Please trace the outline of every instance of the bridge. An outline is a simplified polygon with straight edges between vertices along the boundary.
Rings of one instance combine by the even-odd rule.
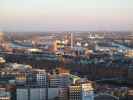
[[[115,100],[119,100],[119,97],[112,95],[108,93],[99,93],[94,96],[94,100],[98,100],[96,99],[101,100],[108,100],[107,98],[111,98],[109,100]]]

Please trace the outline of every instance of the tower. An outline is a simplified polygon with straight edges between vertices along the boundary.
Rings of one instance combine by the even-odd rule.
[[[73,33],[71,33],[71,50],[73,47]]]
[[[0,32],[0,42],[3,42],[4,40],[4,33],[2,32]]]

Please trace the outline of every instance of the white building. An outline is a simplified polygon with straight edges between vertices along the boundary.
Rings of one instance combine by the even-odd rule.
[[[81,93],[82,97],[82,100],[94,100],[94,95],[93,88],[91,83],[84,83],[86,84],[81,84],[82,91],[81,89],[82,93],[82,95]]]

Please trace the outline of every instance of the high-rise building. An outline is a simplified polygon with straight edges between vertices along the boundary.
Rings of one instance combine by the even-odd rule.
[[[43,88],[48,86],[48,81],[47,74],[45,70],[38,70],[37,75],[36,73],[37,78],[36,76],[37,84],[40,86],[38,87],[42,87]]]
[[[70,86],[69,87],[69,100],[94,100],[94,95],[92,83],[79,83],[81,84],[77,84]]]
[[[69,100],[81,100],[81,86],[79,85],[72,85],[74,86],[69,86]]]
[[[0,88],[0,100],[11,100],[11,96],[10,92],[6,91],[5,88]]]
[[[128,81],[130,84],[133,83],[133,67],[131,66],[129,66],[128,71]]]
[[[11,100],[10,94],[7,92],[3,92],[1,93],[0,91],[0,100]]]
[[[0,100],[16,100],[16,94],[15,96],[16,92],[16,87],[15,87],[12,85],[6,85],[2,84],[4,85],[0,85]]]
[[[59,100],[69,100],[68,95],[68,88],[66,87],[64,88],[60,88],[59,91]]]
[[[70,80],[69,75],[63,74],[58,74],[56,75],[51,75],[49,78],[49,86],[51,87],[55,87],[53,88],[57,87],[55,88],[60,87],[66,87],[70,85]]]
[[[39,87],[46,88],[44,87],[48,86],[47,74],[46,74],[45,70],[33,69],[35,70],[32,70],[26,73],[28,74],[25,76],[27,76],[26,79],[26,85],[29,87]]]
[[[17,88],[16,90],[17,100],[28,100],[28,89],[22,88],[23,89]]]
[[[17,88],[16,92],[17,98],[17,100],[46,100],[45,96],[46,98],[45,93],[45,88],[26,88],[22,87],[24,88]]]
[[[82,91],[81,89],[82,93],[81,96],[82,94],[82,99],[80,100],[94,100],[94,91],[92,90],[94,90],[91,83],[83,83],[85,84],[81,84]]]

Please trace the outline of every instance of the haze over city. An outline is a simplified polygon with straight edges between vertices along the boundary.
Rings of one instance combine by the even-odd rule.
[[[133,100],[133,0],[0,0],[0,100]]]
[[[0,29],[3,31],[100,31],[132,31],[133,25],[133,1],[131,0],[0,0]]]

